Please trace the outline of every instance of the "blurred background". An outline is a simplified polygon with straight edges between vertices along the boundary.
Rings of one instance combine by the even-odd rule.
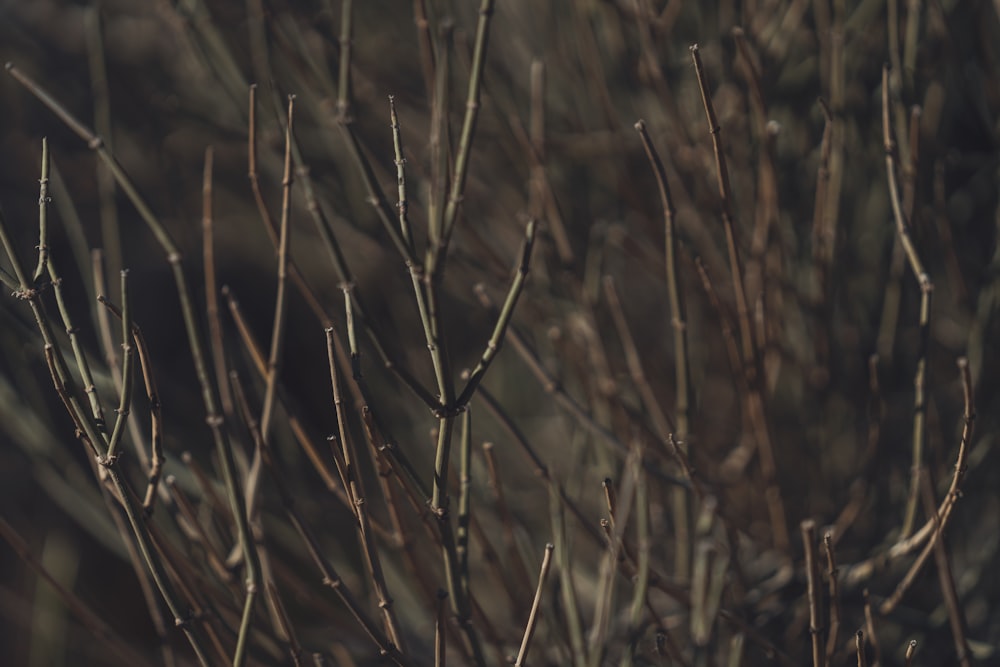
[[[677,357],[659,189],[634,123],[642,119],[663,161],[675,208],[676,271],[685,309],[691,418],[678,438],[717,506],[719,525],[701,538],[728,556],[719,617],[706,644],[697,640],[688,608],[658,591],[643,625],[628,625],[632,581],[619,576],[614,619],[603,646],[589,648],[611,664],[634,656],[636,664],[807,663],[811,649],[800,521],[833,527],[841,573],[841,629],[830,664],[854,664],[854,631],[865,626],[863,587],[873,599],[881,665],[902,664],[907,641],[918,641],[917,664],[955,664],[955,641],[932,559],[891,614],[877,614],[916,557],[897,558],[870,577],[850,579],[851,566],[882,555],[901,537],[913,470],[914,377],[926,365],[923,460],[939,503],[950,485],[964,420],[958,358],[968,357],[977,414],[964,483],[945,540],[969,646],[982,665],[997,660],[1000,635],[997,468],[1000,271],[1000,4],[994,1],[798,0],[698,3],[679,0],[500,0],[492,12],[478,115],[461,207],[441,284],[441,320],[454,376],[479,362],[497,315],[477,300],[473,284],[501,304],[518,261],[528,218],[541,221],[526,284],[501,353],[482,384],[518,433],[484,403],[473,401],[472,501],[483,536],[474,540],[472,587],[491,665],[517,653],[544,547],[560,533],[550,498],[560,487],[593,523],[588,529],[567,514],[562,568],[545,601],[531,664],[571,664],[579,660],[571,628],[596,622],[605,549],[585,536],[608,512],[601,480],[634,480],[624,451],[644,442],[659,463],[648,476],[652,561],[681,589],[690,591],[700,498],[670,482],[683,476],[664,444],[665,429],[677,434]],[[299,173],[292,191],[290,251],[311,296],[292,289],[273,443],[286,481],[331,559],[374,616],[377,610],[348,509],[330,489],[302,438],[324,454],[338,423],[331,399],[324,326],[347,341],[342,279],[305,195],[303,172],[351,271],[365,320],[391,358],[433,396],[438,393],[409,273],[379,217],[359,161],[394,214],[398,196],[388,96],[398,111],[411,224],[421,257],[441,180],[438,145],[450,174],[460,145],[480,11],[477,2],[450,0],[369,0],[352,4],[349,109],[338,108],[344,15],[341,1],[1,2],[0,56],[49,91],[68,111],[104,138],[179,248],[206,345],[209,340],[203,252],[203,178],[206,148],[213,149],[213,235],[217,286],[227,285],[266,355],[274,312],[277,262],[248,175],[249,85],[256,82],[257,169],[264,203],[274,222],[280,217],[286,95],[294,94]],[[10,75],[0,77],[0,204],[13,245],[25,266],[37,262],[40,141],[47,136],[52,162],[49,249],[108,415],[118,401],[99,331],[93,250],[102,249],[104,292],[118,300],[118,271],[128,267],[134,320],[145,333],[162,403],[166,467],[180,491],[165,492],[152,518],[174,559],[189,559],[206,629],[213,625],[228,656],[241,603],[238,564],[219,575],[178,504],[182,494],[225,556],[234,536],[209,496],[222,489],[170,265],[136,209],[83,141]],[[41,338],[26,303],[5,295],[0,304],[0,504],[7,542],[0,546],[0,663],[22,665],[195,663],[182,633],[149,611],[163,603],[144,591],[125,542],[48,374]],[[303,650],[340,664],[377,664],[376,651],[320,577],[283,513],[276,486],[266,481],[259,492],[263,542]],[[430,485],[437,420],[359,332],[363,371],[381,428]],[[401,545],[380,537],[388,577],[416,665],[431,663],[435,607],[425,594],[444,586],[439,556],[409,505],[403,512],[427,568],[414,573]],[[913,242],[934,287],[927,327],[921,328],[921,291],[897,237],[886,174],[881,91],[885,63],[900,188]],[[731,180],[735,243],[751,332],[742,332],[712,142],[690,48],[698,43]],[[122,466],[141,499],[146,474],[134,451],[148,448],[149,404],[138,382]],[[292,664],[282,634],[259,603],[251,664]],[[227,364],[242,374],[258,411],[264,386],[223,302]],[[118,637],[106,641],[37,573],[38,564]],[[392,519],[367,454],[364,464],[376,520]],[[239,423],[231,426],[239,464],[253,459],[253,441]],[[356,392],[347,430],[366,443]],[[567,580],[577,586],[579,613],[566,610]],[[546,471],[524,456],[518,437],[530,442]],[[42,287],[41,299],[55,322],[54,290]],[[656,638],[665,633],[679,648],[663,653]],[[775,524],[773,493],[781,495],[784,517]]]

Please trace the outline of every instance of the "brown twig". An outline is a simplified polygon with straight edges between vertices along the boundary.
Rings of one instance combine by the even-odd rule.
[[[900,198],[896,175],[896,149],[890,121],[889,78],[889,67],[884,65],[882,75],[882,115],[883,137],[889,194],[898,236],[921,292],[919,324],[921,345],[914,382],[914,413],[912,439],[912,461],[910,489],[901,534],[905,538],[913,531],[919,497],[919,476],[923,463],[926,434],[926,397],[925,393],[930,333],[930,315],[933,286],[929,276],[926,272],[910,235],[910,222],[905,216]]]
[[[949,520],[955,503],[960,496],[961,484],[965,474],[966,464],[975,416],[972,389],[972,383],[967,361],[963,356],[957,363],[961,374],[964,402],[963,427],[955,469],[950,488],[934,515],[930,517],[924,527],[910,539],[916,543],[914,548],[929,538],[922,552],[914,562],[891,596],[883,602],[879,612],[885,615],[891,612],[901,600],[927,561]],[[893,549],[900,547],[899,542]],[[893,554],[891,549],[888,556]]]
[[[839,595],[839,572],[837,568],[832,534],[828,531],[824,536],[824,545],[827,556],[830,604],[830,623],[825,655],[827,665],[833,665],[833,656],[836,649],[840,624],[841,609]]]
[[[867,588],[863,590],[863,602],[865,621],[865,628],[867,632],[867,637],[869,642],[873,648],[875,656],[875,667],[881,666],[881,655],[880,646],[877,635],[875,621],[868,590]]]
[[[552,543],[546,544],[538,580],[538,584],[527,623],[518,654],[514,662],[515,667],[524,667],[532,638],[537,624],[542,595],[549,571],[554,547]]]
[[[815,552],[816,542],[816,522],[810,519],[801,522],[801,528],[805,557],[805,564],[809,610],[809,630],[812,647],[812,661],[814,667],[824,667],[825,663],[821,633],[821,592],[818,563]]]
[[[971,651],[966,636],[966,619],[957,594],[947,551],[941,536],[942,524],[936,508],[929,476],[926,472],[922,475],[921,486],[923,503],[925,512],[930,515],[935,524],[935,533],[931,539],[934,549],[939,581],[948,615],[953,637],[957,660],[962,667],[971,667]]]

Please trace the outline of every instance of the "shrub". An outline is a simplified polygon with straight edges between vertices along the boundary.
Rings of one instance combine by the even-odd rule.
[[[3,489],[5,660],[11,664],[578,664],[930,664],[995,660],[999,626],[994,453],[995,308],[1000,27],[995,8],[984,3],[771,2],[759,7],[668,2],[383,2],[206,4],[193,0],[172,6],[27,4],[9,9],[3,167],[4,324],[0,372]],[[41,174],[37,208],[28,181]]]

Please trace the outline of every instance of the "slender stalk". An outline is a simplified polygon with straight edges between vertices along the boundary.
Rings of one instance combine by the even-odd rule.
[[[336,109],[336,120],[349,150],[356,164],[368,195],[368,200],[372,205],[385,230],[402,257],[413,262],[416,258],[408,254],[408,247],[400,231],[392,221],[391,210],[384,193],[378,183],[371,165],[365,156],[360,140],[354,129],[354,119],[352,115],[352,86],[351,82],[352,48],[353,0],[343,0],[341,7],[341,31],[339,41],[339,66]]]
[[[287,649],[295,667],[301,667],[302,663],[302,648],[283,603],[273,582],[268,581],[266,587],[266,592],[271,605],[275,608],[279,624],[278,630],[282,636],[287,637]]]
[[[206,310],[209,333],[209,344],[216,378],[227,378],[227,367],[223,337],[223,329],[219,311],[219,291],[217,277],[214,230],[213,193],[213,178],[214,150],[211,145],[205,149],[202,185],[202,239]],[[229,382],[219,382],[218,387],[223,414],[231,421],[234,417],[234,406]]]
[[[343,0],[341,7],[341,31],[339,39],[340,58],[339,65],[337,97],[337,108],[338,116],[345,118],[349,117],[352,92],[351,79],[351,69],[352,61],[351,56],[353,45],[352,39],[353,15],[353,0]]]
[[[538,619],[538,615],[542,596],[549,571],[554,547],[552,543],[546,544],[538,580],[538,584],[526,627],[518,653],[514,663],[515,667],[524,667],[532,638],[534,634]]]
[[[868,589],[866,587],[863,591],[863,602],[865,622],[865,628],[867,632],[868,642],[872,645],[874,653],[876,665],[881,665],[881,658],[880,645],[877,636],[874,617]]]
[[[260,421],[262,438],[268,442],[276,399],[276,389],[281,357],[283,352],[286,326],[286,299],[290,234],[291,191],[293,181],[291,151],[294,116],[294,96],[289,95],[288,100],[285,139],[284,171],[282,181],[282,200],[280,230],[278,249],[277,290],[274,310],[272,336],[268,360],[268,371],[264,401]]]
[[[634,636],[640,631],[643,612],[648,601],[650,575],[652,540],[649,491],[646,473],[641,466],[637,466],[636,477],[635,506],[638,547],[637,554],[637,572],[634,582],[634,587],[629,619],[630,635]],[[636,448],[641,449],[641,442]]]
[[[87,44],[87,57],[93,108],[94,125],[97,132],[111,147],[112,143],[112,123],[109,86],[107,71],[102,10],[98,7],[91,7],[85,12],[84,27]],[[99,204],[101,246],[106,257],[109,276],[115,276],[123,267],[123,257],[121,245],[121,236],[115,190],[115,179],[105,164],[97,164],[96,173]]]
[[[810,625],[809,629],[812,646],[812,661],[814,667],[825,667],[822,638],[820,634],[821,616],[821,592],[818,565],[815,552],[816,528],[815,521],[810,519],[802,522],[801,529],[804,548],[808,598],[810,617]]]
[[[546,69],[544,61],[540,59],[534,59],[531,64],[530,73],[531,100],[529,126],[529,136],[521,141],[526,145],[531,171],[531,200],[529,204],[530,215],[537,219],[543,219],[547,222],[559,257],[564,267],[571,267],[575,261],[572,244],[546,171]],[[516,122],[515,131],[521,139],[520,123]]]
[[[287,423],[315,469],[322,479],[327,489],[335,495],[353,512],[353,506],[346,490],[347,488],[341,458],[338,451],[334,447],[334,458],[339,476],[339,481],[330,470],[325,455],[321,454],[305,427],[300,416],[300,410],[294,404],[285,387],[278,381],[278,395],[287,416]],[[224,286],[221,293],[225,297],[239,336],[260,378],[266,383],[268,370],[262,347],[251,331],[236,297],[228,287]]]
[[[718,123],[702,62],[698,45],[694,44],[690,49],[696,72],[712,141],[717,169],[717,180],[722,211],[722,220],[726,236],[739,324],[744,364],[752,365],[756,355],[749,315],[750,311],[743,282],[743,268],[739,253],[736,235],[732,192],[725,154],[721,140],[721,128]]]
[[[870,577],[893,561],[908,554],[924,544],[924,550],[911,567],[911,569],[897,587],[896,591],[885,601],[880,609],[881,613],[888,613],[898,602],[927,559],[934,545],[927,540],[935,533],[935,524],[933,519],[929,519],[921,529],[909,537],[898,541],[887,552],[854,565],[848,572],[844,580],[853,585]],[[952,481],[947,494],[938,507],[937,514],[942,526],[946,526],[956,502],[961,495],[961,485],[967,469],[968,452],[971,442],[975,418],[974,400],[971,375],[968,360],[962,356],[957,362],[962,380],[964,404],[962,433]]]
[[[883,137],[889,194],[898,236],[921,292],[919,324],[921,342],[914,383],[914,417],[913,421],[911,483],[901,534],[904,539],[913,531],[919,497],[919,478],[923,463],[926,434],[926,398],[925,393],[929,347],[931,299],[934,286],[924,268],[910,234],[909,223],[902,208],[896,176],[895,155],[895,146],[890,119],[889,78],[888,67],[884,66],[882,76],[882,113]]]
[[[418,38],[421,61],[421,69],[423,74],[426,96],[431,99],[433,92],[435,65],[435,56],[432,41],[431,21],[428,16],[428,7],[425,0],[414,0],[413,5],[414,21]]]
[[[172,475],[168,475],[164,481],[172,500],[181,516],[186,520],[190,527],[187,531],[193,532],[193,539],[189,538],[193,542],[200,543],[205,553],[208,563],[214,572],[221,580],[228,584],[234,579],[225,564],[225,556],[215,540],[205,529],[191,501],[177,483],[176,478]]]
[[[742,359],[744,372],[747,376],[748,392],[746,397],[748,413],[754,427],[760,458],[760,463],[765,488],[764,493],[769,512],[774,546],[782,551],[788,550],[789,542],[786,516],[780,488],[776,478],[777,472],[771,437],[762,395],[758,351],[754,341],[735,228],[734,204],[725,154],[721,142],[721,128],[718,124],[698,46],[694,44],[690,48],[697,76],[710,133],[712,137],[724,231],[726,236],[742,346]]]
[[[318,200],[312,185],[309,168],[303,159],[297,142],[292,135],[292,153],[296,168],[296,177],[301,187],[307,208],[323,243],[329,252],[340,284],[355,285],[356,281],[347,263],[346,257]],[[410,373],[391,357],[368,316],[364,301],[359,291],[354,288],[354,299],[357,312],[365,329],[384,367],[396,375],[399,380],[431,409],[436,409],[437,401]],[[258,209],[274,246],[278,249],[279,239],[259,191],[256,172],[255,109],[255,86],[250,88],[250,176]],[[288,261],[289,276],[325,328],[331,327],[332,321],[324,312],[318,298],[308,286],[291,256]],[[368,179],[370,199],[384,202],[384,195],[374,189],[373,181]],[[362,170],[370,179],[374,179],[369,165],[365,162],[368,171]],[[407,261],[420,268],[412,257],[407,257]]]
[[[340,382],[333,342],[333,330],[329,328],[326,332],[329,369],[334,403],[336,409],[343,457],[349,492],[354,508],[358,531],[365,559],[383,617],[387,635],[395,647],[405,653],[392,599],[387,588],[378,551],[371,534],[371,527],[368,516],[365,489],[353,440],[346,431],[346,419],[340,398]]]
[[[0,213],[0,243],[4,246],[16,274],[21,282],[19,297],[29,301],[45,343],[45,355],[56,391],[63,401],[77,426],[79,435],[89,446],[112,483],[118,499],[124,508],[141,554],[162,597],[173,615],[176,625],[183,629],[201,665],[209,664],[200,639],[186,618],[175,596],[162,562],[153,549],[149,532],[131,493],[120,475],[117,457],[110,457],[98,449],[98,442],[105,443],[103,437],[98,435],[92,417],[82,410],[79,402],[68,384],[69,376],[61,354],[52,342],[51,330],[38,301],[38,294],[27,285],[26,276],[10,242],[3,219]]]
[[[642,365],[636,353],[629,351],[635,348],[630,336],[622,336],[630,371],[647,409],[653,417],[661,441],[665,443],[668,433],[672,433],[675,447],[687,448],[690,411],[687,330],[686,315],[677,274],[677,230],[674,221],[674,204],[663,163],[647,131],[645,122],[640,120],[635,125],[660,192],[660,203],[663,210],[664,242],[664,262],[666,267],[667,289],[670,300],[670,320],[674,330],[674,384],[677,392],[674,408],[676,426],[663,414],[642,371]],[[672,491],[675,549],[674,572],[679,580],[687,579],[691,573],[690,507],[685,489],[677,488]],[[612,315],[622,310],[616,297],[608,300],[612,305]],[[624,313],[614,317],[625,324]]]
[[[935,523],[935,533],[931,539],[934,549],[939,581],[947,610],[957,658],[961,667],[971,667],[971,651],[967,640],[966,621],[955,587],[955,583],[946,548],[941,537],[942,524],[938,515],[928,474],[924,471],[921,481],[922,495],[925,510]]]
[[[408,205],[406,194],[405,160],[402,153],[402,146],[399,138],[398,123],[393,100],[390,96],[390,115],[393,132],[395,161],[397,170],[398,209],[399,213],[400,231],[406,242],[409,255],[404,253],[404,261],[410,275],[419,314],[438,389],[437,405],[433,406],[436,413],[444,414],[451,402],[453,387],[447,355],[440,331],[440,319],[437,304],[437,286],[431,281],[427,280],[425,269],[414,259],[415,255],[414,245],[407,215]],[[432,244],[435,233],[433,195],[429,213],[431,221],[428,230]],[[431,151],[435,150],[434,136],[432,134]],[[439,69],[439,75],[446,70],[446,66]]]
[[[839,572],[837,568],[832,534],[828,531],[824,536],[823,542],[827,556],[830,604],[830,625],[827,639],[825,656],[827,665],[833,665],[833,657],[837,647],[841,611],[839,595]]]
[[[864,643],[864,631],[859,629],[856,633],[855,641],[856,647],[857,667],[867,667],[867,660]]]
[[[106,445],[108,441],[107,426],[103,410],[81,337],[72,317],[71,312],[63,287],[63,279],[57,268],[57,262],[50,256],[46,261],[46,270],[53,289],[60,318],[70,342],[83,390],[87,397],[91,414],[98,433],[103,437],[102,443]],[[43,159],[43,173],[47,170],[47,159]],[[140,451],[140,462],[144,462]]]
[[[454,25],[449,21],[441,23],[437,37],[437,54],[434,87],[432,92],[430,125],[427,149],[430,159],[430,191],[427,207],[427,223],[428,247],[425,257],[425,271],[432,271],[435,249],[441,246],[443,234],[443,218],[451,174],[451,126],[450,122],[451,66],[454,47]]]
[[[446,635],[447,622],[446,619],[447,599],[448,593],[439,589],[435,606],[435,638],[434,642],[435,654],[435,659],[434,663],[435,667],[446,667],[446,650],[447,646]]]
[[[456,402],[456,409],[463,409],[468,403],[503,344],[508,327],[528,274],[530,260],[535,238],[536,224],[535,220],[530,220],[527,225],[519,263],[512,283],[504,303],[500,311],[492,334],[482,355],[479,363],[470,376],[465,387]]]
[[[11,63],[6,63],[7,72],[48,108],[94,151],[111,172],[119,186],[129,199],[161,247],[171,268],[180,303],[187,336],[206,414],[206,420],[212,431],[218,458],[222,465],[223,476],[236,524],[247,567],[247,597],[236,655],[233,662],[242,663],[252,607],[257,585],[256,557],[251,544],[243,498],[238,490],[233,454],[224,426],[224,418],[219,412],[214,386],[206,365],[201,336],[188,285],[182,266],[182,256],[168,231],[142,197],[120,163],[102,139],[73,116],[43,88]],[[144,554],[149,550],[140,543]]]
[[[592,518],[579,507],[562,486],[557,484],[548,467],[543,461],[529,442],[524,434],[501,407],[497,399],[485,388],[481,388],[476,394],[486,408],[497,420],[504,429],[513,439],[528,458],[535,474],[549,486],[556,489],[564,507],[568,508],[595,543],[599,545],[604,545],[605,541],[599,530],[594,525]]]
[[[311,558],[322,576],[322,584],[333,590],[365,632],[374,642],[382,654],[388,657],[400,667],[409,667],[412,663],[398,651],[378,627],[377,623],[368,616],[349,587],[342,579],[333,565],[323,554],[323,550],[312,531],[296,508],[294,500],[287,487],[275,461],[269,446],[262,441],[252,412],[247,404],[241,381],[233,371],[230,376],[234,387],[234,397],[242,412],[253,437],[261,449],[263,462],[271,474],[285,510],[293,526],[304,542]]]
[[[467,598],[470,594],[469,555],[469,529],[471,521],[471,458],[472,436],[472,411],[467,406],[461,417],[462,425],[460,441],[459,472],[459,495],[456,537],[456,551],[458,558],[459,576],[464,594]]]
[[[38,202],[39,212],[39,229],[38,262],[32,277],[32,283],[36,285],[45,271],[49,255],[49,248],[47,244],[48,228],[48,218],[47,214],[49,199],[48,193],[49,179],[49,155],[47,138],[42,138],[42,160],[41,175],[39,181],[39,198]]]
[[[824,128],[819,150],[819,163],[817,167],[812,232],[812,259],[816,276],[815,297],[819,308],[820,318],[816,331],[814,346],[817,364],[828,373],[829,340],[826,334],[830,313],[830,260],[834,247],[835,240],[832,236],[832,226],[827,218],[827,200],[830,195],[830,167],[834,119],[828,103],[821,97],[818,102],[824,117]],[[816,5],[826,7],[826,2],[821,2]]]
[[[292,158],[291,149],[294,119],[294,97],[289,95],[285,129],[285,143],[284,168],[282,182],[282,202],[277,264],[277,285],[264,396],[260,420],[261,437],[266,442],[270,442],[272,421],[277,400],[277,387],[284,350],[286,328],[288,259],[290,252],[290,222],[292,177]],[[247,479],[246,490],[248,512],[251,517],[255,515],[257,491],[259,479],[259,460],[256,456]]]
[[[464,194],[472,143],[479,112],[482,82],[490,24],[494,9],[494,0],[481,0],[468,87],[466,110],[456,155],[452,185],[444,213],[440,247],[432,250],[434,257],[432,274],[440,275],[450,239]]]
[[[124,432],[124,426],[128,417],[131,405],[133,380],[134,352],[132,344],[132,326],[130,301],[128,297],[127,278],[128,270],[121,270],[121,296],[122,300],[121,317],[123,361],[120,400],[115,422],[108,445],[105,458],[114,461],[117,457],[117,450]]]
[[[56,343],[52,330],[40,301],[40,293],[29,283],[27,274],[18,258],[8,232],[2,210],[0,210],[0,243],[7,255],[18,284],[12,296],[28,303],[43,339],[45,354],[53,381],[58,393],[78,430],[79,435],[96,459],[106,453],[100,449],[100,445],[106,445],[106,436],[93,415],[83,410],[79,400],[72,388],[72,380],[62,354]]]
[[[674,219],[675,209],[662,161],[648,133],[644,121],[640,120],[635,125],[656,180],[660,196],[665,234],[665,266],[673,329],[676,398],[675,403],[676,426],[669,426],[675,438],[681,442],[685,442],[688,436],[689,406],[689,385],[687,332],[684,302],[679,286],[677,266],[677,231]],[[659,429],[664,430],[661,423]]]
[[[371,395],[361,371],[361,357],[356,332],[354,310],[354,301],[352,296],[353,284],[342,284],[341,287],[344,295],[345,315],[350,351],[350,359],[353,380],[360,390],[364,403],[370,411],[372,404]],[[400,471],[400,478],[404,483],[404,487],[414,491],[422,499],[429,500],[430,494],[426,489],[420,476],[413,465],[403,451],[396,445],[388,443],[383,453],[394,463],[394,468]],[[373,411],[371,418],[377,420]]]
[[[397,180],[398,200],[397,207],[399,219],[400,231],[411,255],[416,255],[408,214],[409,203],[407,198],[403,151],[399,122],[396,109],[394,96],[390,95],[388,99],[390,108],[390,120],[392,132],[395,158],[395,163],[397,170]]]
[[[119,471],[116,460],[108,460],[105,465],[109,475],[120,498],[122,498],[127,517],[135,535],[141,552],[166,603],[175,619],[175,623],[183,629],[200,663],[206,666],[210,664],[198,638],[175,598],[164,569],[159,558],[155,556],[149,534],[141,516],[141,510],[133,500],[131,490],[126,487]]]
[[[554,555],[560,578],[560,589],[568,634],[575,667],[584,667],[587,663],[586,645],[583,634],[583,625],[581,619],[577,591],[573,576],[569,544],[566,531],[563,509],[558,485],[550,485],[549,489],[551,521],[555,547]]]

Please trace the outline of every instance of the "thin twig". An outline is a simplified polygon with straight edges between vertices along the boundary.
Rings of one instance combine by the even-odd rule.
[[[7,63],[6,70],[13,77],[86,143],[108,167],[117,182],[160,245],[171,268],[180,303],[187,336],[206,414],[206,420],[212,432],[218,458],[222,465],[224,479],[248,566],[248,592],[244,618],[249,619],[253,595],[256,591],[255,572],[250,564],[253,560],[248,527],[242,496],[238,491],[232,451],[217,404],[216,392],[205,362],[204,350],[191,296],[182,265],[182,256],[168,231],[139,193],[131,179],[104,141],[73,116],[45,90],[11,63]],[[130,515],[130,522],[140,538],[140,547],[144,554],[149,554],[149,546],[140,535],[145,535],[137,519]],[[115,468],[110,466],[116,488],[125,488]],[[202,659],[203,654],[193,635],[188,635]],[[234,658],[242,662],[241,652],[239,648]],[[154,571],[154,578],[161,578],[161,571]],[[147,562],[155,563],[151,556],[147,556]],[[172,609],[178,618],[180,609]],[[160,588],[164,591],[165,580]],[[132,501],[128,498],[127,507]]]
[[[283,358],[287,320],[287,289],[288,259],[290,252],[290,223],[292,180],[292,154],[291,149],[294,126],[294,96],[289,95],[285,131],[285,143],[284,166],[282,181],[282,201],[277,263],[277,285],[264,396],[259,423],[262,439],[270,444],[272,422],[277,399],[277,386]],[[246,492],[248,512],[252,518],[256,513],[256,503],[259,474],[259,460],[255,457],[246,481]]]
[[[774,453],[761,388],[762,379],[759,371],[760,361],[750,322],[750,313],[743,278],[743,268],[740,258],[735,228],[734,203],[725,154],[721,141],[721,128],[718,124],[698,46],[694,44],[690,47],[713,144],[724,231],[726,236],[742,346],[742,360],[749,390],[746,397],[748,413],[754,427],[763,478],[765,497],[769,512],[774,546],[781,551],[786,551],[789,545],[786,516],[778,482]]]
[[[469,79],[465,115],[459,141],[458,151],[455,157],[454,175],[451,189],[444,213],[440,246],[432,249],[433,263],[429,273],[438,277],[443,269],[444,260],[464,194],[472,143],[478,118],[480,103],[480,97],[490,25],[494,9],[494,0],[481,0],[479,11]]]
[[[930,315],[933,286],[929,276],[926,272],[910,235],[909,223],[902,208],[896,174],[896,148],[890,121],[889,74],[888,66],[883,66],[882,79],[882,121],[886,168],[890,200],[894,216],[897,233],[921,292],[919,328],[921,341],[914,383],[914,417],[913,421],[911,482],[901,534],[905,539],[912,532],[919,498],[919,477],[923,462],[926,433],[926,398],[925,394],[930,332]]]
[[[896,607],[915,580],[932,553],[936,542],[940,539],[943,530],[948,524],[954,506],[961,494],[960,489],[965,472],[967,459],[975,417],[971,378],[967,360],[963,357],[957,361],[962,380],[964,403],[963,426],[954,475],[948,492],[933,516],[929,518],[923,529],[914,534],[910,541],[916,542],[915,547],[927,540],[922,551],[889,598],[884,601],[880,608],[880,613],[886,615]],[[893,551],[900,552],[901,543],[897,543],[886,557],[895,555]]]
[[[381,652],[401,667],[408,667],[412,664],[401,654],[382,632],[375,621],[368,616],[348,586],[341,578],[332,563],[323,555],[324,551],[296,508],[294,500],[283,481],[283,477],[277,467],[269,447],[262,441],[252,412],[247,405],[241,382],[234,372],[230,373],[234,389],[234,396],[255,441],[261,443],[262,458],[265,466],[272,473],[272,477],[286,512],[293,526],[305,543],[308,552],[322,576],[322,584],[334,591],[365,632],[378,647]]]
[[[818,564],[815,552],[816,542],[816,523],[811,519],[801,522],[801,528],[805,557],[805,566],[807,581],[807,589],[810,619],[809,633],[811,638],[812,652],[813,667],[825,667],[822,637],[820,636],[821,612],[821,591]]]
[[[825,656],[827,665],[833,665],[833,658],[837,645],[840,622],[841,609],[839,595],[839,572],[837,568],[834,546],[833,535],[828,531],[824,536],[824,545],[827,556],[830,603],[830,623],[826,646]]]
[[[922,496],[925,512],[930,515],[935,524],[935,534],[931,539],[934,549],[939,581],[948,615],[958,662],[963,667],[971,667],[971,651],[966,636],[966,619],[957,594],[953,575],[947,552],[941,534],[942,527],[941,520],[937,513],[929,476],[925,470],[921,482]]]
[[[867,632],[868,642],[872,645],[875,656],[875,667],[881,666],[881,652],[876,630],[875,621],[868,589],[866,587],[863,591],[863,602],[865,622],[865,628]]]
[[[464,409],[502,346],[515,307],[522,291],[529,269],[530,260],[535,238],[536,224],[535,220],[530,220],[527,225],[519,263],[512,283],[498,317],[492,334],[477,366],[470,375],[465,387],[455,403],[455,409]]]
[[[47,213],[49,200],[48,194],[49,178],[49,155],[47,138],[42,138],[42,162],[41,175],[39,181],[39,197],[38,201],[39,215],[39,243],[37,247],[38,253],[38,262],[32,277],[32,283],[36,285],[45,271],[49,255],[49,248],[47,244],[48,230],[48,217]]]
[[[352,439],[346,431],[346,419],[340,399],[340,374],[336,364],[336,357],[334,350],[332,329],[327,329],[326,334],[329,369],[334,403],[336,407],[345,472],[348,489],[354,508],[358,531],[365,559],[383,617],[387,635],[395,647],[405,653],[402,643],[402,636],[393,606],[393,601],[388,591],[381,564],[381,559],[373,538],[366,503],[365,487],[359,467],[359,460]]]
[[[132,321],[131,328],[131,338],[135,345],[149,405],[151,426],[148,483],[143,502],[143,511],[148,516],[152,514],[158,484],[166,460],[163,448],[163,427],[162,410],[154,374],[152,360],[147,343],[139,325]],[[110,313],[124,322],[123,312],[105,297],[99,295],[98,300]]]
[[[538,613],[545,584],[547,579],[554,547],[552,543],[546,544],[538,580],[538,584],[525,630],[517,657],[514,662],[515,667],[523,667],[538,619]]]
[[[106,49],[101,7],[92,6],[85,11],[84,27],[87,44],[87,56],[91,96],[93,100],[93,114],[95,130],[110,146],[112,142],[112,123],[109,84],[107,73]],[[106,258],[108,275],[114,277],[123,267],[120,226],[116,199],[115,180],[107,166],[99,163],[95,170],[98,191],[101,247]]]
[[[120,283],[122,304],[121,315],[121,333],[123,357],[122,370],[122,379],[119,406],[116,411],[117,415],[105,455],[106,460],[115,460],[117,456],[117,447],[119,446],[131,405],[133,380],[134,354],[132,343],[132,330],[131,309],[127,286],[127,270],[122,270]]]
[[[447,592],[439,589],[435,606],[435,639],[434,643],[435,651],[435,659],[434,663],[435,667],[446,667],[446,650],[447,646],[446,635],[446,624]]]
[[[586,643],[583,634],[583,623],[581,619],[577,589],[573,576],[569,542],[566,529],[559,485],[550,485],[549,490],[551,520],[555,546],[554,555],[560,578],[560,589],[571,651],[572,651],[574,667],[584,667],[587,663]]]

